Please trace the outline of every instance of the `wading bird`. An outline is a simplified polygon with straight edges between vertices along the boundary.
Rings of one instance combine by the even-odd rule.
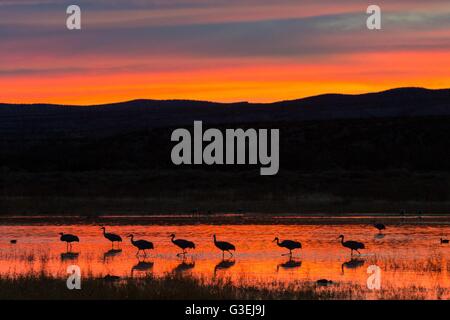
[[[337,239],[341,239],[341,245],[345,247],[351,249],[351,255],[353,255],[353,252],[354,250],[358,252],[358,254],[360,254],[359,249],[365,249],[365,247],[364,243],[355,241],[345,241],[344,243],[344,235],[340,235]]]
[[[111,233],[106,233],[106,231],[105,227],[101,227],[101,228],[103,231],[103,233],[104,237],[110,241],[111,241],[112,245],[113,248],[114,246],[114,242],[122,242],[122,238],[119,235]]]
[[[235,251],[235,246],[232,244],[228,242],[222,241],[218,241],[216,240],[216,236],[214,233],[213,237],[215,246],[222,251],[224,257],[224,252],[226,251],[232,256],[231,250]]]
[[[146,255],[146,250],[154,249],[154,247],[153,243],[145,240],[138,240],[134,241],[134,236],[135,235],[131,234],[126,237],[130,237],[132,245],[139,249],[138,250],[136,254],[137,255],[139,255],[139,253],[142,249],[144,251],[144,255]]]
[[[61,232],[60,234],[59,232],[60,237],[60,241],[66,242],[67,247],[66,248],[68,252],[69,250],[69,246],[71,251],[72,247],[72,242],[79,242],[79,238],[75,235],[69,234],[65,234]]]
[[[191,249],[195,249],[195,245],[194,242],[182,239],[175,239],[175,234],[171,234],[170,236],[172,243],[173,243],[177,246],[183,250],[182,253],[178,253],[177,256],[184,255],[186,254],[186,249],[190,248]]]
[[[381,231],[386,229],[385,225],[381,223],[377,223],[373,225],[375,226],[374,227],[377,229],[378,229],[379,233],[381,233]]]
[[[440,242],[442,244],[449,244],[449,240],[447,239],[442,239],[441,237]]]
[[[289,253],[285,254],[281,254],[283,255],[287,255],[292,256],[292,250],[299,249],[303,248],[302,247],[301,243],[297,241],[289,240],[284,240],[281,242],[280,242],[278,237],[277,237],[271,242],[275,242],[276,240],[276,244],[280,247],[285,248],[289,250]]]

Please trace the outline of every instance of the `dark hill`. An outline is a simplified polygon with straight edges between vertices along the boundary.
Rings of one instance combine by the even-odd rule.
[[[12,105],[0,104],[0,135],[4,136],[28,134],[38,135],[45,134],[108,135],[123,131],[191,125],[194,120],[202,120],[208,125],[230,124],[294,122],[316,120],[386,118],[436,116],[450,116],[450,89],[442,90],[431,90],[416,88],[401,88],[378,93],[358,95],[344,95],[330,94],[296,100],[266,104],[250,103],[218,103],[195,101],[173,100],[160,101],[156,100],[138,100],[120,103],[86,107],[46,105]]]
[[[206,211],[230,211],[241,209],[248,211],[305,212],[371,212],[408,210],[430,212],[450,212],[450,90],[429,90],[417,88],[401,88],[378,93],[359,95],[323,95],[304,99],[266,104],[242,103],[229,104],[193,101],[166,101],[142,100],[88,107],[44,105],[0,105],[0,213],[135,213],[189,211],[194,208]],[[233,128],[280,128],[280,172],[274,177],[259,177],[259,166],[206,167],[174,166],[170,159],[172,130],[180,126],[191,128],[194,120],[204,120],[204,127]]]

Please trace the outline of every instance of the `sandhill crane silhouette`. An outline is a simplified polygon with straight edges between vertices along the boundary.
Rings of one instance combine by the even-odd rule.
[[[344,235],[340,235],[337,239],[341,239],[341,245],[345,247],[351,249],[351,255],[353,255],[353,252],[354,250],[358,252],[358,254],[360,254],[359,249],[365,249],[365,247],[364,243],[355,241],[345,241],[344,243]]]
[[[195,245],[194,242],[183,239],[175,239],[175,234],[171,234],[170,237],[173,244],[174,244],[183,250],[182,253],[178,253],[177,256],[184,255],[186,254],[186,249],[190,248],[191,249],[195,249]]]
[[[106,233],[106,231],[105,227],[101,227],[101,230],[103,230],[103,233],[104,237],[110,241],[111,241],[112,245],[112,248],[114,248],[114,242],[122,242],[122,238],[119,235],[111,233]]]
[[[384,224],[380,223],[377,223],[373,225],[377,230],[378,228],[379,233],[381,233],[383,229],[384,231],[386,228]]]
[[[60,241],[65,242],[66,242],[66,251],[69,251],[69,248],[72,249],[72,242],[79,242],[79,240],[78,236],[70,234],[65,234],[62,232],[59,233],[60,237]]]
[[[449,240],[447,239],[440,238],[440,243],[443,244],[449,244]]]
[[[288,255],[292,256],[292,250],[299,249],[303,248],[302,247],[301,243],[297,241],[289,240],[284,240],[281,242],[280,242],[278,237],[277,237],[271,242],[275,242],[276,240],[276,244],[280,247],[285,248],[289,250],[289,253],[282,255]]]
[[[134,240],[134,236],[135,235],[131,234],[126,237],[130,237],[131,242],[133,246],[134,246],[139,249],[138,250],[136,254],[136,256],[140,254],[139,253],[141,250],[144,251],[144,255],[146,256],[146,250],[154,249],[154,247],[153,243],[145,240]]]
[[[302,263],[302,261],[292,259],[292,256],[289,256],[289,260],[283,263],[278,264],[276,269],[277,271],[278,272],[280,268],[287,270],[289,269],[293,269],[301,267]]]
[[[216,240],[216,236],[214,233],[213,237],[215,246],[222,251],[223,256],[224,258],[224,252],[227,251],[230,255],[232,258],[233,254],[230,252],[232,251],[230,250],[235,251],[235,246],[232,244],[228,242],[222,241],[218,241]]]

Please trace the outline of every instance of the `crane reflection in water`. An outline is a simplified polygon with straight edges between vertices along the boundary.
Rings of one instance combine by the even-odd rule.
[[[0,275],[8,275],[12,270],[19,275],[27,275],[44,268],[48,274],[64,278],[68,264],[78,264],[83,271],[91,273],[95,277],[102,277],[107,274],[120,276],[122,280],[130,276],[130,269],[133,277],[144,276],[149,273],[156,277],[163,276],[173,271],[207,280],[214,276],[225,276],[233,282],[258,286],[275,282],[289,284],[293,281],[309,281],[313,283],[319,279],[330,279],[354,285],[366,285],[367,273],[364,266],[375,264],[383,269],[383,284],[396,290],[411,285],[431,290],[433,298],[438,277],[440,288],[450,288],[450,279],[445,276],[449,246],[447,242],[450,231],[448,219],[441,222],[427,222],[430,218],[408,225],[390,221],[388,227],[382,230],[386,236],[381,240],[373,235],[379,231],[373,227],[374,220],[371,216],[370,223],[308,224],[265,224],[217,225],[197,224],[175,225],[170,223],[157,225],[144,225],[125,223],[121,225],[116,220],[113,228],[102,231],[112,231],[119,236],[134,234],[140,239],[152,240],[155,249],[151,251],[151,260],[145,258],[141,249],[139,259],[136,258],[137,248],[128,239],[121,249],[109,245],[97,225],[75,224],[40,224],[0,225]],[[274,230],[284,238],[279,243],[286,239],[297,240],[302,237],[301,261],[294,259],[279,260],[280,254],[290,253],[284,246],[283,251],[273,242]],[[173,232],[194,243],[196,248],[195,262],[188,253],[184,260],[175,256],[177,248],[168,237]],[[212,234],[219,235],[215,242],[230,241],[238,250],[235,259],[225,251],[225,259],[217,259],[219,253],[213,240]],[[351,256],[351,247],[342,246],[350,240],[363,244],[367,252],[359,256],[355,250]],[[61,233],[77,236],[79,241],[72,242],[73,251],[65,240],[61,242]],[[21,239],[14,245],[10,244],[10,239]],[[346,235],[345,239],[335,240],[339,234]],[[70,251],[61,253],[63,246]],[[292,251],[294,257],[301,250]]]

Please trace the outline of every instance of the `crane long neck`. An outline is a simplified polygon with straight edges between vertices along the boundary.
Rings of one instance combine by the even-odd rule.
[[[135,243],[134,238],[133,234],[132,236],[131,234],[130,239],[132,244],[134,244]]]
[[[213,236],[214,242],[215,243],[217,243],[216,236],[216,235]]]
[[[276,238],[276,242],[279,247],[280,245],[280,243],[278,238]]]
[[[175,235],[171,235],[171,240],[174,244],[174,241]]]
[[[341,237],[341,242],[343,245],[344,241],[344,237]]]

